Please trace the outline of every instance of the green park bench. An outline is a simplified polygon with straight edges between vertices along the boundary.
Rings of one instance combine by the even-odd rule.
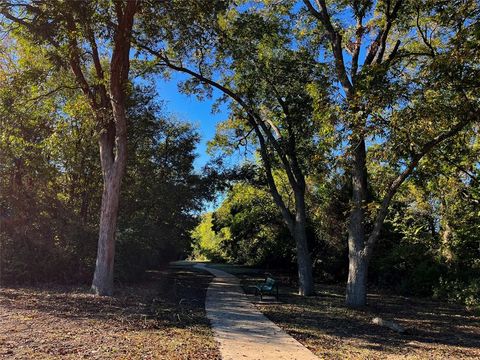
[[[254,286],[256,296],[260,295],[260,300],[263,300],[263,296],[268,294],[270,295],[274,295],[278,301],[278,284],[276,280],[272,278],[267,276],[264,282],[260,284]]]

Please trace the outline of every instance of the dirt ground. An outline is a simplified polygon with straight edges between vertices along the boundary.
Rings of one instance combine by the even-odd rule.
[[[344,286],[335,286],[317,285],[317,296],[303,298],[295,294],[295,288],[285,284],[280,286],[279,302],[268,299],[262,302],[251,296],[257,307],[267,316],[322,359],[476,359],[480,359],[480,317],[458,306],[430,300],[387,295],[370,294],[368,300],[369,306],[363,310],[351,310],[344,306]],[[407,329],[406,334],[399,334],[387,328],[372,324],[373,317],[380,317],[386,320],[393,320]],[[249,274],[242,277],[245,288],[262,279]]]
[[[150,280],[133,287],[117,287],[117,295],[111,298],[105,297],[98,298],[90,294],[87,288],[59,287],[52,286],[21,288],[0,288],[0,359],[166,359],[170,360],[185,359],[220,359],[219,352],[205,315],[204,307],[205,291],[211,279],[211,275],[186,268],[176,268],[163,272],[150,272]]]
[[[137,286],[118,286],[117,296],[100,298],[90,295],[87,288],[61,287],[52,286],[4,288],[0,289],[0,359],[184,359],[221,359],[204,310],[205,292],[212,275],[195,271],[189,267],[181,266],[162,272],[151,272],[149,280]],[[317,296],[305,298],[297,296],[291,280],[274,273],[280,281],[280,302],[268,298],[261,303],[256,297],[250,297],[264,314],[322,359],[480,359],[480,317],[458,306],[430,300],[373,293],[369,295],[369,306],[363,310],[349,310],[344,305],[344,287],[317,284]],[[261,280],[261,271],[242,268],[221,267],[241,277],[245,288]],[[387,320],[393,320],[407,328],[406,334],[399,334],[370,322],[377,316]]]

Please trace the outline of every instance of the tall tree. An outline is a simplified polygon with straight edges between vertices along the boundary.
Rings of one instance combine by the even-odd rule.
[[[58,67],[69,67],[77,83],[89,103],[92,114],[98,126],[100,155],[104,183],[101,209],[97,259],[92,288],[98,295],[111,295],[113,291],[113,271],[115,248],[115,235],[121,182],[125,170],[127,153],[127,120],[125,103],[129,74],[131,41],[134,18],[139,6],[140,0],[116,0],[111,3],[83,1],[67,2],[61,1],[1,2],[0,11],[4,18],[4,27],[20,32],[23,37],[31,40],[33,44],[43,46],[49,49],[49,54]]]
[[[376,242],[380,235],[392,199],[400,187],[431,151],[459,133],[470,124],[479,119],[478,97],[473,91],[478,85],[478,29],[479,5],[477,1],[463,1],[441,2],[399,0],[347,1],[303,0],[304,7],[309,13],[319,33],[326,36],[330,45],[328,51],[335,72],[342,112],[338,116],[346,129],[348,148],[346,156],[350,158],[350,175],[352,184],[351,209],[349,220],[349,271],[346,299],[348,305],[354,307],[366,305],[368,265]],[[380,160],[390,163],[395,170],[377,191],[381,198],[378,203],[373,201],[371,180],[368,174],[367,159],[377,144],[382,144],[384,152]]]
[[[313,60],[308,47],[296,49],[288,31],[291,19],[282,15],[268,17],[263,14],[241,10],[243,6],[231,5],[227,2],[213,2],[208,5],[201,1],[188,2],[176,1],[154,6],[151,14],[162,14],[144,18],[144,38],[138,40],[136,44],[141,51],[149,56],[151,60],[148,64],[159,69],[169,69],[187,74],[192,78],[183,84],[183,90],[200,95],[208,95],[213,90],[219,91],[223,100],[228,100],[231,108],[230,119],[222,127],[229,132],[231,143],[224,145],[243,144],[251,138],[257,146],[269,190],[296,244],[299,284],[299,294],[310,295],[314,292],[311,256],[308,246],[306,227],[307,213],[305,198],[306,186],[305,177],[311,165],[306,160],[321,138],[314,139],[316,122],[312,115],[313,99],[308,84],[321,83],[325,91],[328,86],[321,66],[315,67],[304,66]],[[289,188],[294,195],[293,206],[289,206],[287,199],[281,195],[273,174],[277,167],[285,173]],[[325,93],[318,87],[316,93],[319,107]]]

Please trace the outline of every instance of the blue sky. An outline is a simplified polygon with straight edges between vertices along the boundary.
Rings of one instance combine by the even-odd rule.
[[[165,110],[170,114],[176,117],[180,120],[192,123],[197,127],[201,138],[200,144],[197,149],[198,156],[195,162],[195,168],[198,172],[208,161],[209,157],[206,152],[207,142],[212,139],[215,133],[216,124],[226,119],[228,115],[225,109],[213,115],[211,109],[215,98],[200,101],[194,96],[185,95],[179,91],[177,86],[179,82],[188,78],[184,75],[179,73],[173,72],[171,78],[167,80],[163,78],[156,79],[156,89],[158,93],[158,97],[164,101],[166,106]]]
[[[158,93],[158,97],[165,102],[165,108],[166,112],[176,117],[180,120],[192,123],[196,126],[201,137],[197,150],[198,155],[194,165],[196,171],[201,172],[202,167],[208,162],[210,156],[206,153],[207,143],[214,136],[217,123],[227,118],[227,113],[223,111],[213,114],[211,110],[215,98],[200,101],[194,96],[185,95],[178,90],[178,83],[188,78],[183,74],[173,72],[169,80],[162,78],[157,78],[156,83],[156,89]],[[205,205],[204,211],[208,212],[215,210],[221,201],[221,194],[216,201],[210,202]]]

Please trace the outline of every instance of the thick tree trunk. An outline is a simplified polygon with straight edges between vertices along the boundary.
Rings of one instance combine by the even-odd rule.
[[[308,246],[306,228],[305,185],[305,181],[303,175],[300,171],[297,171],[297,179],[294,179],[293,175],[288,177],[292,189],[295,195],[295,217],[291,212],[283,200],[279,192],[275,183],[264,137],[253,119],[252,124],[259,141],[262,160],[265,168],[265,173],[271,194],[275,203],[278,207],[293,239],[295,240],[296,246],[297,260],[299,283],[299,294],[305,296],[312,295],[314,290],[311,258]],[[287,172],[291,169],[285,163],[285,168]]]
[[[115,237],[120,196],[121,184],[126,165],[127,151],[126,122],[127,124],[126,111],[123,102],[116,99],[122,99],[118,93],[113,92],[112,99],[113,116],[115,123],[110,125],[105,133],[101,136],[100,143],[100,154],[103,173],[104,185],[101,208],[99,236],[96,265],[92,286],[92,290],[98,295],[112,296],[113,292],[113,277],[115,246]]]
[[[298,273],[299,281],[299,295],[307,296],[313,295],[314,291],[312,268],[311,256],[308,249],[307,241],[307,237],[305,228],[305,224],[296,223],[295,228],[295,236],[297,256]]]
[[[105,172],[101,208],[99,235],[96,264],[94,276],[92,284],[92,290],[98,295],[109,296],[113,295],[113,281],[115,246],[115,237],[117,221],[120,193],[120,189],[122,174],[119,173],[117,166]]]
[[[346,296],[346,305],[353,308],[356,308],[365,306],[367,302],[367,288],[368,266],[368,258],[360,253],[349,254],[349,268],[347,285]]]
[[[306,228],[306,220],[305,197],[304,192],[298,190],[295,196],[296,200],[296,212],[294,229],[292,234],[295,240],[296,244],[297,259],[299,283],[299,295],[306,296],[313,295],[314,291],[311,256],[308,247],[308,242]]]
[[[365,206],[367,199],[367,184],[366,153],[365,142],[362,137],[354,149],[352,176],[352,198],[353,202],[349,222],[349,236],[348,240],[349,254],[349,270],[346,294],[346,305],[352,307],[366,306],[366,291],[368,268],[368,257],[365,250]]]

